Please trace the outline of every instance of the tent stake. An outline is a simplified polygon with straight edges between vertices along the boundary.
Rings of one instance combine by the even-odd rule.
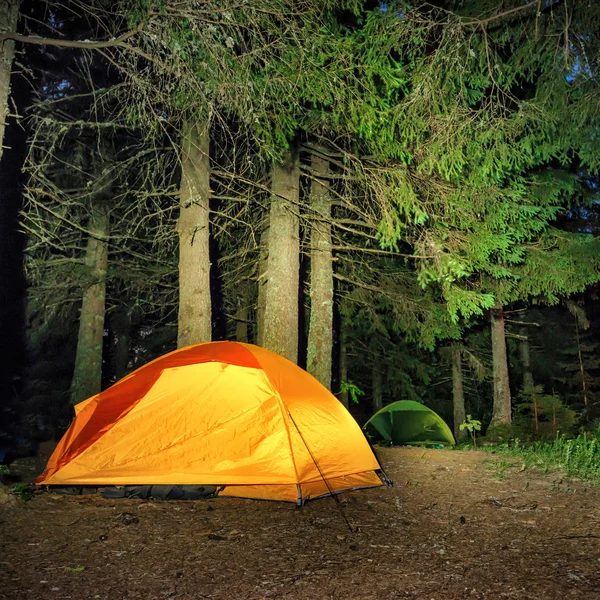
[[[287,413],[298,433],[317,469],[330,494],[334,500],[341,514],[351,533],[355,533],[359,531],[358,526],[357,528],[353,528],[347,517],[337,496],[332,490],[323,473],[304,438],[289,410],[288,409]]]

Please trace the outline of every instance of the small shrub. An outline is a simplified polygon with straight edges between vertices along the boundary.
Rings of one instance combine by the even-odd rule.
[[[474,448],[478,447],[477,446],[476,439],[476,432],[481,431],[481,427],[482,425],[481,421],[472,418],[468,413],[464,422],[459,425],[459,429],[462,431],[467,430],[471,437],[473,441]]]
[[[23,482],[19,482],[14,485],[11,489],[11,491],[14,495],[18,497],[23,501],[28,501],[32,498],[33,494],[33,487],[29,484]]]

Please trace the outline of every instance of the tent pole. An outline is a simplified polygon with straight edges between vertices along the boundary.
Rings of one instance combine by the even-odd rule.
[[[294,426],[298,432],[302,441],[304,444],[330,494],[334,500],[348,527],[350,532],[354,533],[358,532],[358,528],[353,528],[349,521],[337,496],[331,488],[310,449],[289,410],[288,409],[287,413]],[[297,489],[300,489],[299,484]]]
[[[375,457],[380,468],[381,476],[383,480],[387,487],[394,487],[394,483],[387,475],[375,450],[373,445],[367,436],[365,436],[365,440],[366,439]]]

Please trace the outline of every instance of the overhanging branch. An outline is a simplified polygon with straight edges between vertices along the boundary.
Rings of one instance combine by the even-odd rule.
[[[58,39],[24,35],[13,32],[4,33],[0,34],[0,42],[9,39],[29,44],[46,45],[61,47],[89,49],[97,49],[118,46],[123,42],[140,32],[144,25],[140,23],[135,29],[124,33],[118,37],[109,40],[101,41],[75,40],[64,40]]]

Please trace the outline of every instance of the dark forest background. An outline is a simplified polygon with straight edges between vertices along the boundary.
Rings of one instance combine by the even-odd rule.
[[[32,452],[39,441],[61,437],[73,415],[73,406],[161,354],[193,343],[229,339],[262,345],[300,364],[336,394],[361,424],[384,404],[401,399],[417,399],[440,413],[462,440],[466,416],[482,421],[489,440],[546,438],[597,430],[600,424],[600,260],[598,187],[600,95],[598,89],[600,5],[574,1],[448,1],[421,3],[343,1],[153,2],[149,0],[52,2],[3,0],[0,24],[2,153],[0,157],[0,324],[2,427],[1,447],[17,455]]]

